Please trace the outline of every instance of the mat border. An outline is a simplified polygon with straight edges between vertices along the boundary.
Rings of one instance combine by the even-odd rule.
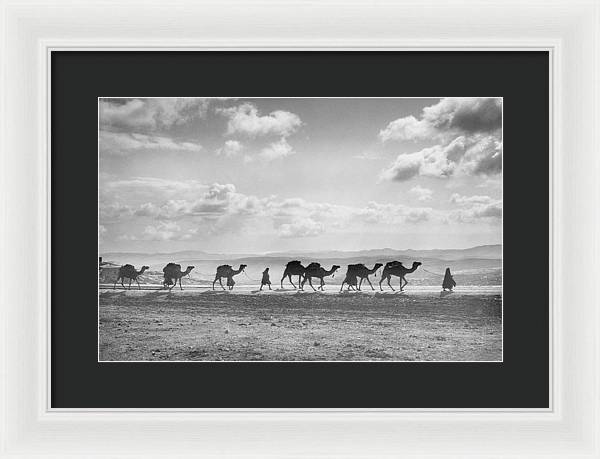
[[[0,453],[1,457],[85,455],[123,457],[142,454],[147,457],[175,456],[384,457],[401,454],[407,456],[463,457],[467,455],[525,457],[536,455],[562,457],[600,457],[600,425],[599,296],[594,287],[600,273],[598,250],[600,186],[599,99],[600,14],[597,0],[529,0],[525,2],[434,0],[401,3],[356,1],[307,2],[258,0],[210,2],[177,1],[172,3],[104,0],[83,2],[22,0],[2,2],[0,11],[2,63],[0,109],[1,174],[0,253],[4,254],[0,277],[8,285],[17,285],[25,268],[32,272],[31,283],[39,288],[0,290],[0,321],[2,345],[0,356]],[[53,50],[419,50],[493,51],[544,50],[551,54],[550,184],[551,322],[551,410],[50,410],[48,397],[49,351],[48,345],[49,255],[49,135],[47,111],[49,53]]]
[[[98,302],[97,307],[98,311],[97,328],[97,363],[140,363],[144,362],[159,363],[214,363],[218,364],[239,363],[259,364],[266,363],[361,363],[375,362],[387,364],[408,362],[415,363],[504,363],[504,237],[504,213],[502,208],[500,229],[501,239],[501,285],[500,294],[502,303],[501,310],[501,351],[499,360],[137,360],[101,360],[100,355],[100,282],[98,282],[97,296]],[[100,103],[100,99],[129,99],[133,98],[142,99],[191,99],[202,98],[209,99],[225,97],[243,100],[248,99],[341,99],[346,100],[369,99],[382,99],[386,100],[395,99],[430,99],[432,100],[445,98],[441,96],[313,96],[239,96],[200,96],[168,96],[164,97],[156,96],[98,96],[98,149],[97,153],[98,161],[98,207],[97,220],[100,227]],[[479,96],[465,96],[465,98],[489,98],[500,99],[502,104],[501,121],[501,131],[500,138],[503,139],[504,133],[504,96],[497,96],[481,95]],[[502,156],[501,175],[501,201],[503,201],[504,189],[504,156]],[[550,334],[549,352],[551,362],[552,360],[552,336]],[[51,309],[49,307],[48,330],[51,331]],[[48,120],[50,120],[51,97],[48,101]],[[98,233],[98,257],[100,257],[100,237]],[[51,379],[49,375],[48,380],[48,394],[51,393],[50,383]],[[551,217],[549,227],[549,239],[551,239]],[[231,259],[237,259],[240,255],[232,254]],[[50,336],[48,336],[48,346],[51,346]],[[549,295],[551,295],[551,286],[549,282]],[[453,96],[450,98],[456,98],[461,96]],[[51,62],[51,56],[47,59]]]

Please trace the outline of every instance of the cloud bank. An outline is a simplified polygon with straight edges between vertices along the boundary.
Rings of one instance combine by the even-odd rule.
[[[380,178],[384,180],[399,181],[406,181],[419,176],[446,178],[455,175],[477,175],[488,176],[499,174],[502,168],[502,147],[501,132],[502,112],[501,99],[461,98],[446,98],[434,105],[425,107],[419,119],[409,116],[392,121],[378,135],[383,142],[398,141],[416,141],[433,140],[437,144],[412,153],[399,154],[395,161],[381,172]]]

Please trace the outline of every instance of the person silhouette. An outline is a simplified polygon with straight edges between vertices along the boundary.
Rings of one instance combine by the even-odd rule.
[[[272,291],[269,273],[269,269],[268,267],[263,271],[262,276],[260,290],[261,292],[264,285],[268,285],[270,291],[271,289]]]
[[[442,286],[444,292],[447,288],[450,292],[456,286],[456,282],[454,280],[452,276],[449,268],[446,268]]]
[[[233,290],[234,284],[235,286],[235,282],[233,278],[234,277],[228,277],[227,280],[227,286],[229,290]]]

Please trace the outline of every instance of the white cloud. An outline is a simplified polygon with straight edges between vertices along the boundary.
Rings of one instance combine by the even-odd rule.
[[[177,141],[169,137],[148,135],[135,133],[120,133],[105,131],[100,131],[100,135],[99,146],[101,153],[115,155],[125,155],[140,151],[159,151],[164,152],[168,151],[195,152],[202,150],[202,145],[191,142],[183,142]]]
[[[488,204],[495,201],[495,200],[488,196],[481,195],[467,196],[463,196],[455,193],[450,197],[450,202],[461,205],[466,204]]]
[[[422,187],[417,185],[409,190],[409,194],[410,193],[416,197],[419,201],[428,201],[432,199],[433,191],[430,189]]]
[[[349,231],[371,231],[375,225],[383,231],[401,231],[408,225],[419,225],[425,223],[472,222],[482,219],[489,222],[501,216],[502,202],[487,196],[465,196],[455,193],[449,200],[456,208],[446,210],[392,203],[369,202],[365,205],[357,207],[295,198],[280,199],[276,196],[259,197],[240,193],[232,183],[214,183],[209,186],[196,181],[179,182],[153,178],[137,178],[129,180],[112,182],[111,195],[101,203],[101,224],[129,221],[131,226],[140,228],[137,233],[131,232],[121,237],[127,240],[157,240],[161,241],[194,239],[201,235],[254,230],[259,227],[262,233],[284,238],[301,237],[316,237],[325,233],[342,234]],[[431,197],[432,190],[416,185],[410,190],[411,194],[426,201]],[[154,196],[149,195],[146,201],[140,201],[139,194],[144,191],[143,183],[154,190]],[[130,196],[130,202],[138,203],[124,205],[118,201],[124,196]]]
[[[404,181],[419,176],[427,176],[444,178],[456,175],[482,175],[487,176],[502,173],[502,143],[501,139],[502,109],[502,101],[498,98],[446,98],[433,105],[424,108],[420,117],[409,116],[392,121],[379,133],[380,139],[385,142],[396,140],[405,141],[435,141],[436,145],[411,153],[398,155],[395,162],[382,172],[381,178],[387,180]]]
[[[471,137],[461,136],[456,138],[449,143],[426,148],[414,153],[400,154],[392,164],[382,171],[380,178],[384,180],[401,181],[406,181],[419,176],[425,176],[441,178],[446,178],[456,174],[461,175],[493,175],[501,172],[502,166],[502,144],[494,136],[482,136],[476,135]]]
[[[291,145],[287,142],[285,138],[281,138],[279,141],[271,143],[270,145],[260,151],[259,157],[264,160],[269,161],[284,157],[291,155],[295,153]]]
[[[121,219],[130,217],[135,213],[131,206],[123,204],[116,202],[109,203],[101,201],[100,208],[100,219],[105,222],[117,221]]]
[[[430,220],[434,215],[433,209],[429,208],[415,208],[398,204],[383,204],[375,202],[369,202],[365,208],[358,209],[356,214],[364,219],[367,223],[376,224],[385,223],[394,225],[408,223],[417,223]]]
[[[286,137],[294,133],[303,123],[296,114],[290,112],[279,110],[274,111],[267,115],[260,115],[257,108],[252,103],[245,103],[235,107],[217,109],[217,112],[228,117],[227,134],[244,134],[252,137],[268,135],[274,135]]]
[[[429,138],[436,135],[436,130],[424,120],[417,120],[414,116],[410,115],[410,116],[391,121],[386,128],[380,131],[379,136],[382,141],[399,140],[416,140]]]
[[[172,222],[159,222],[158,224],[146,226],[140,234],[124,234],[118,237],[117,240],[128,241],[182,241],[189,240],[198,235],[198,229],[195,228],[184,230],[176,223]]]
[[[476,186],[479,188],[485,188],[500,189],[502,184],[502,182],[501,178],[493,178],[489,177],[484,179],[481,183]]]
[[[223,155],[227,157],[237,156],[243,149],[243,146],[241,142],[234,140],[227,140],[222,148],[219,148],[216,153],[219,155]]]
[[[170,222],[161,222],[154,226],[147,226],[144,230],[143,234],[143,238],[149,240],[172,240],[177,237],[181,229],[176,223]]]
[[[488,136],[476,141],[474,145],[467,150],[464,157],[461,161],[461,166],[462,172],[468,175],[481,175],[488,176],[498,174],[502,172],[502,142],[492,136]]]
[[[502,202],[501,200],[482,195],[467,196],[463,196],[455,193],[451,196],[450,201],[458,205],[462,208],[450,212],[449,217],[452,220],[469,223],[482,219],[500,219],[502,216]]]
[[[175,125],[180,125],[205,116],[211,99],[193,98],[153,98],[149,99],[100,99],[99,104],[100,126],[116,129],[151,131],[170,128]]]
[[[102,194],[112,196],[121,196],[134,194],[139,196],[150,195],[155,198],[158,194],[161,198],[180,196],[190,197],[201,194],[207,191],[208,185],[196,180],[172,180],[154,177],[134,177],[127,179],[116,179],[112,176],[100,174]]]
[[[142,204],[132,214],[139,217],[149,217],[162,220],[180,219],[186,217],[195,217],[206,220],[214,220],[227,215],[253,214],[261,207],[261,200],[255,197],[237,193],[234,185],[214,183],[206,188],[203,194],[197,198],[187,199],[169,199],[158,205],[151,202]]]
[[[305,218],[301,219],[296,219],[289,223],[281,224],[278,231],[279,236],[285,238],[308,237],[313,237],[324,233],[325,227],[323,223],[315,221],[310,218]]]
[[[443,98],[436,104],[424,108],[420,120],[411,115],[392,121],[384,129],[380,131],[379,136],[382,141],[399,140],[422,140],[436,138],[446,139],[455,137],[459,135],[467,135],[479,133],[491,134],[501,129],[502,115],[502,103],[500,98]]]

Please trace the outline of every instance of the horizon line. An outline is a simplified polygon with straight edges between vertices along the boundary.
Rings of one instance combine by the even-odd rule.
[[[501,243],[494,244],[484,244],[461,248],[441,248],[413,249],[409,248],[405,249],[400,249],[388,247],[379,248],[346,250],[338,249],[314,250],[291,250],[287,251],[283,250],[270,252],[265,252],[243,253],[239,252],[235,253],[217,252],[209,252],[199,249],[186,249],[169,252],[131,252],[115,250],[108,250],[103,253],[118,253],[132,255],[146,255],[150,254],[157,255],[168,255],[176,253],[195,251],[202,252],[208,255],[216,255],[239,256],[247,257],[248,256],[264,256],[291,253],[305,253],[328,252],[341,252],[345,253],[356,252],[380,250],[403,251],[424,251],[447,250],[468,250],[483,247],[500,246],[504,245]],[[100,249],[98,252],[99,256],[102,255]]]

